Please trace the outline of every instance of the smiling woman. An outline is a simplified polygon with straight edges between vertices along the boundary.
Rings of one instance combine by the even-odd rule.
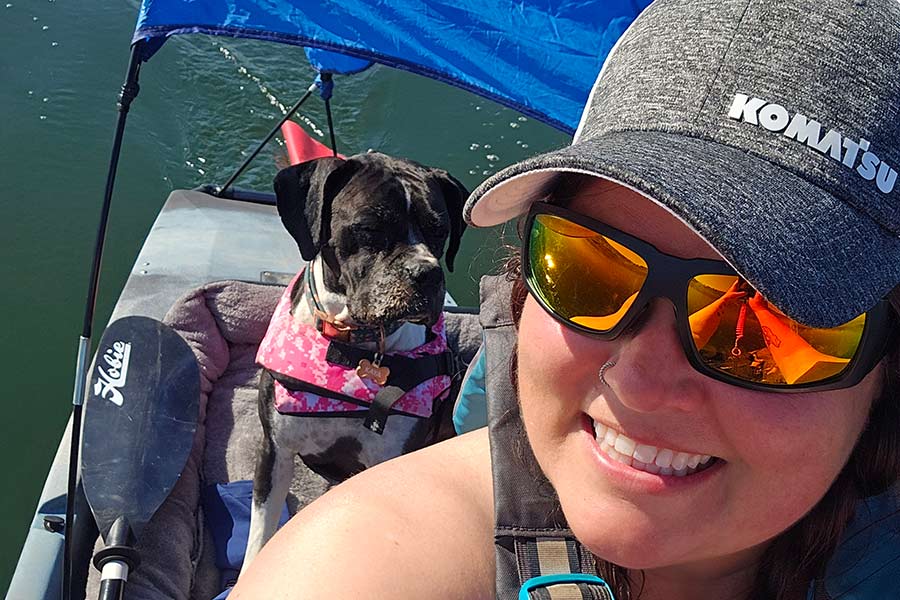
[[[897,333],[900,272],[900,196],[870,178],[869,163],[900,164],[896,120],[900,97],[900,5],[891,0],[848,3],[841,0],[658,0],[637,19],[612,50],[592,93],[572,146],[516,164],[483,182],[465,205],[468,223],[488,227],[522,215],[522,256],[502,282],[482,284],[483,366],[490,427],[378,466],[339,486],[299,515],[266,547],[238,584],[234,597],[515,598],[818,600],[849,597],[871,600],[897,596],[897,482],[900,475],[900,345]],[[772,128],[786,113],[807,116],[802,135]],[[363,567],[342,568],[351,551],[367,558]],[[852,144],[833,145],[836,131]]]
[[[605,563],[600,566],[610,581],[626,579],[613,574],[615,567],[643,571],[637,579],[652,599],[667,585],[705,591],[704,597],[719,598],[755,588],[752,598],[780,597],[774,581],[789,573],[803,583],[794,593],[802,593],[816,574],[809,566],[823,567],[835,545],[835,510],[847,520],[857,501],[873,483],[879,491],[900,472],[900,454],[887,452],[888,461],[875,459],[879,448],[897,446],[898,433],[875,424],[857,444],[885,380],[885,366],[870,364],[862,381],[835,390],[798,392],[788,397],[716,380],[692,366],[687,357],[698,351],[683,345],[677,308],[656,299],[624,314],[616,324],[623,333],[607,340],[576,330],[540,299],[547,282],[536,283],[527,260],[524,270],[531,292],[520,306],[517,376],[522,417],[535,458],[557,493],[565,518],[580,542]],[[717,252],[673,214],[637,192],[602,179],[571,175],[560,188],[577,189],[550,194],[555,203],[569,206],[553,211],[584,222],[586,216],[636,237],[660,252],[716,269],[730,269]],[[880,404],[878,423],[900,423],[895,385]],[[788,554],[775,560],[769,541],[780,535]],[[552,286],[565,286],[567,277],[585,277],[584,259],[576,275],[559,274]],[[595,306],[616,286],[594,288]],[[884,336],[868,337],[883,359]],[[789,569],[759,571],[762,559]],[[660,273],[661,264],[649,260],[649,278]],[[556,251],[553,263],[565,263],[565,251]],[[847,473],[841,475],[855,445],[857,449]],[[806,563],[795,561],[799,551],[807,552]],[[602,379],[598,376],[597,363],[606,365]],[[734,319],[727,323],[734,339]],[[687,279],[676,288],[687,290]]]

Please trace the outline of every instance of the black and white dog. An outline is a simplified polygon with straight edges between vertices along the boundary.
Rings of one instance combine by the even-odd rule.
[[[286,289],[256,360],[265,367],[260,382],[259,412],[264,434],[255,474],[249,541],[244,563],[245,569],[274,531],[293,476],[293,457],[297,453],[311,469],[333,481],[340,481],[368,467],[427,444],[432,433],[438,404],[446,395],[454,365],[443,335],[444,276],[439,261],[447,241],[446,264],[451,271],[464,228],[462,205],[469,192],[446,171],[424,167],[410,161],[370,152],[346,159],[322,158],[284,169],[275,178],[278,212],[308,265]]]

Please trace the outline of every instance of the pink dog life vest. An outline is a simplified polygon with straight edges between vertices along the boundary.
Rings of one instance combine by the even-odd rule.
[[[291,292],[302,274],[302,270],[288,286],[279,301],[256,357],[257,364],[271,372],[289,377],[358,401],[352,402],[305,391],[289,390],[276,380],[275,385],[275,409],[284,414],[300,414],[365,412],[382,386],[369,379],[362,379],[357,375],[356,368],[329,363],[326,358],[331,341],[316,330],[314,325],[296,322],[291,315]],[[431,416],[435,400],[448,392],[451,381],[450,375],[441,374],[423,381],[402,395],[392,406],[391,412],[399,413],[427,418]],[[433,339],[410,351],[393,353],[386,356],[399,356],[414,359],[448,352],[443,314],[432,328]]]

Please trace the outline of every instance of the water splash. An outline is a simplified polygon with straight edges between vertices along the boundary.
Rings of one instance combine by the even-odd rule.
[[[239,74],[243,75],[255,83],[259,90],[268,101],[270,105],[276,107],[283,115],[287,114],[289,107],[282,103],[269,89],[268,85],[259,77],[250,72],[246,67],[238,63],[238,59],[233,52],[223,46],[219,45],[218,50],[224,57],[237,65],[237,70]],[[314,133],[320,137],[324,137],[324,131],[308,116],[299,112],[295,114],[295,118],[308,126]],[[244,86],[241,86],[240,90],[244,90]]]

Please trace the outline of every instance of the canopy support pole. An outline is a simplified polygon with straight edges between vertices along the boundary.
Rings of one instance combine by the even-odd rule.
[[[338,157],[333,119],[330,101],[331,95],[331,88],[329,85],[327,94],[323,94],[324,101],[326,112],[327,122],[329,130],[332,151],[334,157]],[[320,76],[325,85],[330,84],[332,77],[331,73],[321,73]]]
[[[325,100],[326,112],[331,144],[331,147],[334,157],[338,157],[338,152],[337,152],[335,131],[334,130],[332,113],[330,104],[330,100]]]
[[[259,143],[255,150],[251,154],[239,167],[233,175],[228,179],[224,185],[216,189],[216,196],[221,197],[232,185],[235,181],[246,169],[253,160],[265,146],[276,134],[284,123],[291,118],[317,87],[314,82],[304,94],[271,130],[263,141]]]
[[[74,524],[74,507],[77,484],[82,414],[85,392],[95,306],[99,285],[99,274],[114,185],[127,116],[131,103],[140,91],[138,83],[142,51],[140,41],[132,46],[126,78],[118,97],[117,106],[119,114],[113,143],[100,219],[96,236],[84,315],[82,332],[79,340],[73,396],[73,408],[71,422],[71,441],[69,459],[63,565],[62,596],[64,600],[72,598],[72,551]]]

